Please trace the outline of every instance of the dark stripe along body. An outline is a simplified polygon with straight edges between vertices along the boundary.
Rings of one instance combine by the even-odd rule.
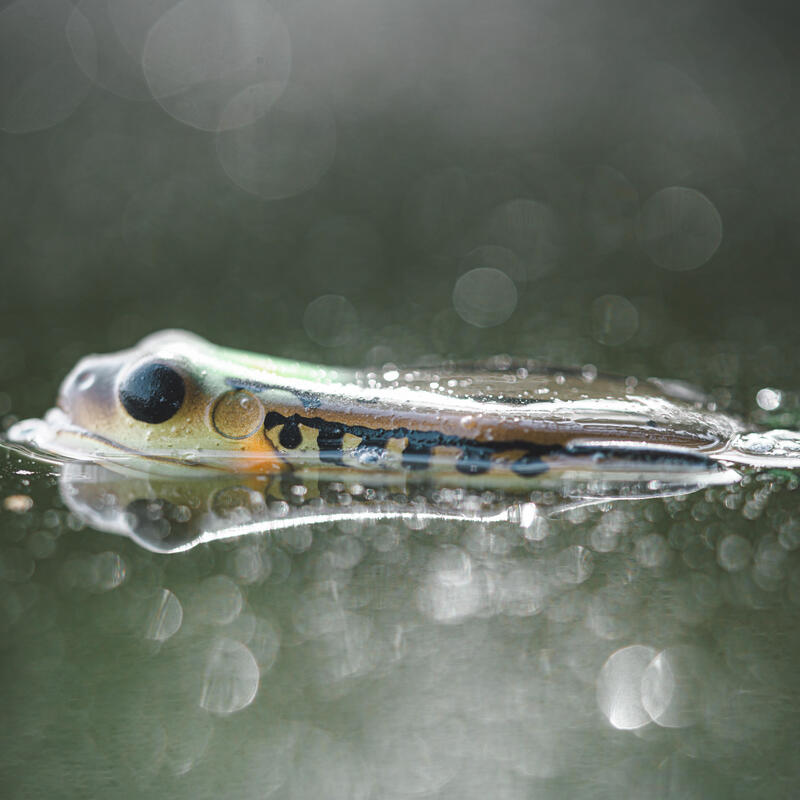
[[[390,388],[368,373],[357,374],[356,382],[365,388],[364,396],[345,401],[331,386],[317,392],[288,390],[294,400],[286,402],[287,387],[227,376],[226,384],[264,397],[268,408],[264,425],[266,437],[287,464],[317,460],[322,466],[387,466],[417,472],[448,465],[463,476],[500,474],[523,479],[540,475],[553,467],[602,468],[706,470],[716,465],[705,452],[724,442],[730,418],[710,415],[725,422],[718,429],[705,430],[702,398],[679,384],[677,394],[653,381],[642,384],[607,376],[584,376],[576,371],[534,370],[529,366],[510,365],[504,369],[475,367],[442,371],[413,371],[414,380],[406,380],[402,387],[413,392],[429,390],[431,384],[445,382],[463,390],[446,394],[447,400],[460,399],[485,406],[467,423],[463,412],[423,403],[388,403],[371,391]],[[579,419],[569,413],[578,402],[602,402],[622,399],[633,407],[612,418]],[[550,407],[560,404],[563,420],[531,418],[530,409]],[[683,407],[684,426],[675,428],[667,417],[677,407]],[[273,392],[282,393],[282,404],[269,399]],[[479,382],[478,391],[463,391]],[[647,415],[633,415],[635,409]]]

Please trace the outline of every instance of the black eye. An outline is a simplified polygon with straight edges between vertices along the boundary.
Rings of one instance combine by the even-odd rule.
[[[174,369],[164,364],[150,363],[138,367],[127,376],[119,387],[120,401],[128,413],[136,420],[155,424],[165,422],[173,416],[182,405],[185,395],[185,388],[183,379]]]

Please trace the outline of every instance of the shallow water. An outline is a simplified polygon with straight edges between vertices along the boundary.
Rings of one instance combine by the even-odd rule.
[[[18,795],[99,796],[124,788],[124,796],[357,797],[618,797],[787,797],[800,778],[793,747],[800,727],[796,654],[800,646],[800,523],[796,515],[798,479],[767,474],[685,496],[583,507],[529,526],[441,521],[354,521],[308,526],[203,545],[172,555],[153,554],[122,537],[89,529],[59,501],[52,469],[7,452],[3,469],[4,504],[0,558],[4,729],[1,774]]]
[[[184,327],[220,344],[314,362],[355,366],[472,360],[499,353],[632,376],[682,379],[709,391],[720,409],[772,427],[797,428],[800,415],[797,192],[800,104],[794,4],[733,2],[419,2],[280,0],[271,9],[253,0],[230,0],[239,26],[225,26],[213,3],[17,1],[0,9],[0,429],[49,409],[63,375],[86,353],[116,351],[161,328]],[[796,477],[775,472],[682,496],[594,504],[530,526],[459,521],[353,520],[213,542],[165,555],[85,524],[61,499],[55,468],[0,449],[0,793],[3,797],[470,798],[790,798],[798,795],[800,714],[800,518]]]

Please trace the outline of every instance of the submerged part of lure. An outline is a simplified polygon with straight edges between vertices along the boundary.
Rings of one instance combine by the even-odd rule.
[[[43,419],[20,422],[8,432],[12,440],[65,459],[97,462],[116,469],[172,474],[226,471],[266,474],[303,470],[380,472],[411,475],[445,484],[481,483],[522,488],[543,477],[557,481],[579,475],[622,481],[692,476],[692,482],[723,483],[738,479],[732,466],[800,468],[800,436],[790,431],[754,432],[734,417],[715,412],[701,394],[682,383],[614,378],[587,371],[557,369],[500,358],[474,369],[448,364],[439,368],[360,371],[324,367],[218,347],[183,331],[167,331],[148,337],[129,351],[83,358],[62,383],[57,404]]]

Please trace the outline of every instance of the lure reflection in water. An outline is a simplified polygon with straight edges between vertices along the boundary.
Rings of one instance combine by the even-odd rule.
[[[356,371],[318,366],[220,348],[186,332],[168,331],[148,337],[130,351],[84,358],[62,383],[57,404],[43,419],[20,422],[9,431],[10,440],[61,462],[61,488],[66,504],[95,527],[132,536],[151,549],[173,552],[205,541],[326,521],[396,517],[412,520],[456,518],[531,526],[541,515],[596,501],[684,493],[711,485],[736,482],[744,469],[800,467],[800,437],[792,431],[753,431],[737,418],[717,412],[703,395],[684,384],[654,380],[638,381],[501,359],[474,368],[447,364],[439,368]]]
[[[729,470],[708,474],[664,476],[662,480],[632,481],[623,484],[598,481],[570,482],[556,491],[535,488],[526,500],[505,492],[449,487],[434,487],[424,482],[387,480],[372,484],[364,474],[317,475],[291,474],[289,478],[249,477],[233,474],[185,479],[119,473],[94,464],[68,462],[62,465],[59,480],[60,495],[69,509],[92,528],[127,536],[147,550],[166,553],[183,551],[205,542],[326,523],[368,523],[392,519],[405,521],[412,527],[422,527],[435,520],[448,520],[505,525],[518,529],[521,535],[536,539],[547,518],[593,503],[682,495],[715,483],[728,482],[733,476]]]

